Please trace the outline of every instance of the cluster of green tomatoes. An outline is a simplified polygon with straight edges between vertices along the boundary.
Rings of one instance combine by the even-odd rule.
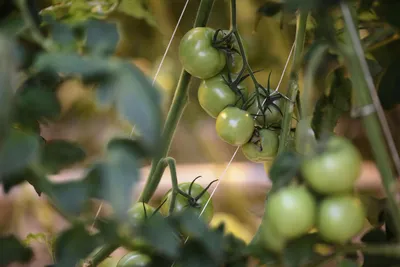
[[[201,106],[207,114],[216,119],[216,130],[219,137],[224,141],[234,146],[240,146],[245,156],[253,162],[263,162],[271,160],[277,153],[279,142],[278,134],[276,128],[282,118],[281,108],[282,104],[281,95],[277,94],[273,95],[269,90],[262,87],[256,88],[255,92],[250,94],[248,89],[242,82],[250,75],[243,75],[246,68],[240,50],[245,53],[245,48],[239,44],[234,34],[225,30],[216,30],[206,27],[198,27],[192,29],[185,34],[180,43],[179,50],[179,55],[183,68],[193,76],[202,79],[198,92],[198,99]]]
[[[302,163],[296,183],[270,193],[266,202],[263,224],[261,230],[264,243],[266,248],[275,252],[281,252],[289,241],[305,235],[315,229],[326,243],[342,245],[350,241],[363,229],[366,218],[364,207],[354,190],[355,183],[360,174],[362,165],[362,159],[359,152],[350,141],[342,137],[332,136],[327,139],[323,147],[315,155],[305,158]]]
[[[178,184],[178,189],[174,204],[172,207],[172,198],[173,190],[171,189],[165,194],[162,200],[162,204],[157,208],[151,206],[143,202],[138,202],[133,205],[133,207],[128,211],[132,226],[138,226],[143,223],[152,216],[157,215],[168,216],[172,213],[179,213],[188,209],[198,216],[200,216],[207,224],[211,221],[214,211],[213,204],[210,198],[210,194],[207,191],[213,182],[211,182],[205,189],[195,181],[201,176],[195,178],[192,182],[185,182]],[[151,258],[150,256],[137,251],[132,251],[123,256],[118,262],[117,267],[142,267],[151,266]],[[138,246],[146,246],[146,243],[137,237],[135,241]],[[205,204],[209,201],[206,207]],[[186,234],[182,233],[180,234],[184,235]]]

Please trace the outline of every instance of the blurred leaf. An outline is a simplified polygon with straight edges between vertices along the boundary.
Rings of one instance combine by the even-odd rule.
[[[390,267],[394,266],[398,263],[398,259],[384,256],[376,255],[364,254],[364,262],[363,267],[367,267],[386,266]],[[365,234],[361,239],[361,241],[367,244],[387,244],[388,242],[387,238],[384,231],[382,229],[378,228],[374,228]]]
[[[49,14],[44,14],[43,18],[45,25],[48,25],[49,29],[49,34],[52,39],[57,43],[63,46],[75,46],[76,39],[75,38],[73,28],[75,25],[66,24],[61,21],[57,20],[54,16],[50,16]]]
[[[74,164],[80,162],[85,159],[86,155],[85,151],[81,148],[79,144],[75,143],[65,140],[49,140],[43,147],[41,157],[41,161],[46,170],[53,174],[57,173],[61,170]]]
[[[168,221],[158,213],[148,219],[145,223],[141,225],[138,232],[139,236],[145,240],[156,252],[161,254],[171,259],[176,259],[179,253],[179,248],[181,241],[176,235],[177,233]]]
[[[398,74],[398,66],[399,60],[395,60],[389,65],[381,79],[379,84],[378,95],[383,108],[387,110],[394,108],[396,104],[400,103],[400,77]]]
[[[272,2],[267,2],[263,4],[258,8],[257,12],[263,15],[263,16],[272,17],[282,11],[284,5],[282,4],[284,3],[274,2],[270,1]]]
[[[284,2],[287,4],[287,8],[290,10],[304,9],[306,10],[319,9],[326,9],[338,4],[341,0],[288,0]]]
[[[68,267],[75,266],[79,261],[84,259],[95,249],[102,244],[100,238],[96,235],[90,235],[87,231],[83,225],[78,224],[67,230],[61,233],[55,241],[55,257],[57,261],[55,266],[60,267]]]
[[[385,228],[386,236],[388,241],[392,241],[394,242],[399,241],[399,238],[396,233],[395,227],[395,223],[392,216],[391,211],[386,207],[385,206],[384,214]]]
[[[220,262],[215,261],[200,243],[196,240],[189,239],[184,246],[181,252],[180,258],[175,263],[180,266],[201,267],[217,267],[222,266]]]
[[[13,12],[7,16],[7,18],[0,20],[0,33],[3,34],[10,36],[14,36],[18,34],[24,29],[25,25],[24,21],[22,17],[19,13],[15,12]],[[12,1],[8,1],[6,2],[10,2]]]
[[[284,152],[276,157],[270,169],[269,176],[270,180],[272,181],[274,190],[278,189],[290,183],[296,175],[300,167],[301,162],[301,158],[297,154],[293,152]]]
[[[33,243],[33,241],[41,243],[45,243],[47,242],[47,238],[46,234],[42,233],[38,233],[34,234],[33,233],[29,233],[25,239],[23,241],[25,244],[26,245],[28,246]]]
[[[155,20],[151,12],[148,7],[147,2],[147,0],[121,0],[121,2],[119,5],[117,10],[130,16],[134,17],[138,19],[144,19],[148,24],[152,26],[156,26]]]
[[[104,20],[98,20],[92,19],[85,22],[86,34],[86,48],[91,51],[100,50],[108,54],[112,54],[115,50],[119,41],[119,35],[116,23],[112,23]]]
[[[30,164],[38,159],[39,145],[39,137],[33,134],[29,134],[19,130],[11,129],[8,135],[0,148],[0,168],[1,176],[0,180],[3,180],[5,175],[11,174],[22,170]]]
[[[223,245],[226,262],[228,266],[237,267],[246,267],[247,265],[248,258],[246,254],[246,244],[243,240],[236,237],[232,234],[225,234],[224,237],[224,243]]]
[[[39,178],[37,175],[32,169],[28,167],[22,170],[8,175],[4,175],[2,179],[3,187],[5,193],[8,193],[13,187],[18,185],[26,181],[30,183],[34,188],[37,194],[40,196],[42,192],[41,191]]]
[[[86,180],[82,180],[78,181],[71,181],[59,183],[52,183],[51,197],[53,201],[56,201],[58,207],[65,212],[71,215],[78,216],[83,210],[88,200],[90,195],[90,191],[89,184],[84,181]]]
[[[283,258],[284,266],[289,267],[294,267],[301,266],[312,263],[312,262],[321,257],[321,256],[316,253],[314,249],[315,244],[317,244],[320,240],[318,234],[314,233],[312,234],[308,234],[301,237],[297,239],[290,241],[286,246],[283,253]]]
[[[9,264],[14,262],[25,263],[29,262],[33,258],[33,253],[31,249],[23,245],[16,237],[11,235],[10,235],[0,237],[0,266],[8,266]]]
[[[400,27],[400,18],[398,15],[398,11],[400,8],[400,2],[396,1],[386,0],[380,0],[378,5],[374,5],[375,9],[374,9],[379,17],[383,18],[390,24],[398,28]]]

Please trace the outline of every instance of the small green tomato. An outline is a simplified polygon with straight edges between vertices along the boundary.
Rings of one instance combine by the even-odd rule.
[[[275,131],[267,129],[262,129],[257,132],[259,133],[254,135],[250,142],[247,143],[241,147],[242,151],[246,158],[253,162],[259,163],[269,161],[276,156],[278,149],[279,143],[279,139],[278,135]]]

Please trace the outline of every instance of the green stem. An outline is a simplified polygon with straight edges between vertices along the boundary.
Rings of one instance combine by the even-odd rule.
[[[178,193],[178,184],[176,166],[176,162],[174,158],[168,157],[166,160],[169,166],[170,170],[172,186],[171,199],[170,205],[168,213],[169,215],[172,214],[175,206],[176,197]]]
[[[375,90],[372,78],[367,65],[365,61],[364,54],[356,28],[353,21],[349,6],[345,3],[341,3],[341,7],[345,23],[346,33],[350,45],[343,50],[354,86],[357,104],[360,108],[373,105],[376,111],[369,114],[364,114],[363,119],[364,128],[367,129],[367,134],[381,177],[395,225],[395,230],[398,237],[400,234],[400,210],[396,200],[396,183],[392,169],[390,155],[386,145],[384,135],[385,135],[397,172],[399,173],[398,155],[384,114]]]
[[[188,90],[191,79],[191,75],[184,70],[182,70],[178,85],[165,123],[162,136],[163,140],[163,147],[157,156],[153,158],[151,169],[145,186],[140,198],[147,203],[153,195],[162,177],[162,173],[155,173],[156,167],[159,161],[167,156],[179,121],[188,102]],[[207,24],[214,2],[214,0],[201,0],[195,21],[194,27],[203,27]]]
[[[93,258],[85,262],[84,267],[93,267],[97,266],[103,261],[108,258],[110,254],[116,250],[119,246],[120,245],[113,244],[109,244],[104,246],[93,256]]]
[[[308,12],[300,9],[300,13],[297,18],[297,25],[295,41],[295,46],[293,63],[292,67],[287,96],[291,101],[285,101],[285,104],[283,114],[284,114],[281,126],[282,129],[280,137],[280,141],[278,151],[278,155],[285,151],[288,144],[294,107],[299,90],[298,80],[298,76],[297,71],[301,61],[303,52],[305,39],[307,18],[308,18]]]
[[[370,245],[358,244],[354,244],[352,245],[346,246],[340,249],[339,248],[339,252],[346,253],[348,253],[360,251],[364,254],[373,255],[377,255],[391,257],[400,258],[400,245],[396,244],[397,245],[388,244]]]

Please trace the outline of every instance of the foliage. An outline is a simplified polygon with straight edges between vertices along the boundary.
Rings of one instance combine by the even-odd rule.
[[[282,207],[267,210],[256,236],[249,245],[224,231],[224,224],[212,229],[199,215],[203,206],[197,202],[207,191],[211,185],[193,195],[191,191],[195,180],[190,184],[187,192],[179,187],[174,160],[167,157],[172,138],[187,101],[188,85],[192,75],[183,70],[173,103],[163,130],[159,94],[148,78],[135,66],[125,60],[113,56],[120,37],[116,25],[104,19],[114,11],[145,20],[155,27],[154,21],[145,1],[107,1],[94,7],[90,1],[58,1],[40,12],[33,1],[17,0],[8,5],[1,3],[0,34],[0,124],[0,181],[6,193],[23,182],[29,182],[39,195],[45,195],[60,214],[70,222],[70,226],[51,240],[41,234],[29,235],[23,242],[10,235],[0,237],[0,267],[15,262],[28,263],[34,255],[30,246],[33,241],[44,242],[51,248],[54,262],[52,266],[73,266],[84,263],[95,267],[119,246],[151,257],[151,266],[170,266],[174,263],[180,266],[246,266],[250,259],[257,259],[262,264],[278,264],[282,266],[311,266],[333,258],[342,266],[355,266],[349,255],[360,250],[364,255],[363,267],[374,266],[379,262],[386,262],[388,266],[394,265],[400,256],[397,243],[400,229],[400,213],[394,201],[389,161],[378,161],[388,197],[388,207],[385,211],[386,230],[373,229],[363,236],[361,246],[350,241],[361,229],[346,230],[346,220],[335,221],[345,232],[340,242],[328,241],[318,230],[322,220],[334,221],[337,216],[327,220],[316,215],[324,202],[334,197],[326,190],[317,193],[302,170],[311,161],[335,154],[341,147],[330,150],[329,141],[339,118],[360,106],[373,103],[365,81],[373,74],[383,108],[389,109],[398,104],[395,64],[398,59],[398,5],[387,0],[361,1],[361,5],[355,5],[354,1],[290,0],[280,3],[267,1],[258,8],[258,16],[270,17],[280,14],[298,15],[295,54],[287,94],[259,84],[248,61],[236,20],[236,0],[231,0],[231,30],[213,30],[184,45],[199,58],[203,55],[203,44],[221,58],[218,68],[211,74],[223,77],[223,85],[233,96],[232,101],[219,110],[217,126],[220,138],[235,146],[250,144],[261,152],[267,141],[261,140],[260,130],[267,129],[279,135],[279,149],[269,155],[274,161],[269,173],[273,186],[265,202],[291,188],[301,188],[301,194],[306,196],[310,212],[303,214],[305,223],[297,230],[296,220],[281,219],[285,211],[300,219],[302,197],[289,206],[285,197],[277,201]],[[61,117],[61,105],[57,97],[57,87],[70,79],[78,79],[87,85],[92,85],[97,109],[113,111],[120,120],[129,122],[139,134],[133,138],[115,136],[105,146],[104,155],[90,165],[86,174],[78,180],[56,183],[47,177],[86,160],[86,153],[79,143],[68,140],[43,140],[40,126],[56,122]],[[132,193],[140,178],[140,168],[147,159],[154,162],[140,201],[148,202],[168,165],[171,172],[172,184],[167,212],[159,213],[160,206],[139,223],[131,222],[129,215]],[[309,107],[312,115],[309,128],[315,132],[317,144],[310,153],[294,152],[292,141],[296,138],[292,124],[292,116],[301,117]],[[113,214],[96,222],[96,231],[89,231],[86,212],[94,198],[111,204]],[[385,159],[388,154],[379,134],[378,120],[359,112],[370,128],[371,143],[375,144],[375,157]],[[201,0],[194,28],[206,26],[213,0]],[[352,199],[352,205],[363,214],[358,196],[346,188],[342,193]],[[350,30],[353,25],[368,32],[365,38],[354,40]],[[248,77],[255,89],[251,94],[244,93],[239,86]],[[185,59],[184,70],[190,65],[202,69],[191,55],[180,55]],[[305,87],[299,90],[299,70],[305,68]],[[313,38],[312,45],[303,53],[306,34]],[[316,245],[328,246],[329,254],[323,254],[315,250]],[[366,53],[358,56],[356,42],[361,42]],[[317,176],[328,170],[325,164],[318,164],[323,169],[314,171]],[[367,56],[369,60],[365,71],[358,66]],[[299,92],[303,95],[314,93],[315,99],[298,97]],[[351,11],[351,23],[344,16],[347,9]],[[312,27],[307,26],[308,15],[314,23]],[[279,239],[280,248],[270,245]],[[187,205],[177,208],[178,200]],[[197,75],[205,80],[212,77]],[[229,114],[230,109],[240,115]],[[218,123],[224,120],[228,125]]]

